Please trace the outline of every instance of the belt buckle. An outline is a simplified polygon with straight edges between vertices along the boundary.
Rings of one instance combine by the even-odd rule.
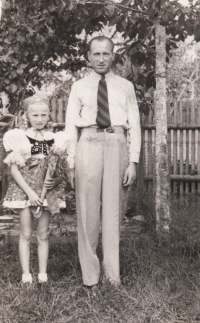
[[[107,127],[109,128],[105,128],[104,131],[104,132],[113,133],[115,132],[115,129],[112,127]]]

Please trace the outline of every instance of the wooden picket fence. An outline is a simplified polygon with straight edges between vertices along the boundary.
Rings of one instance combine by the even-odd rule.
[[[179,102],[167,102],[168,120],[168,143],[170,168],[171,190],[173,195],[182,195],[188,193],[200,193],[200,99],[196,99],[194,100],[183,100]],[[155,155],[154,157],[155,137],[155,124],[152,110],[148,116],[142,115],[141,117],[142,133],[142,147],[139,168],[138,166],[137,193],[137,204],[140,206],[144,191],[152,186],[154,175]],[[52,119],[55,131],[64,129],[65,113],[67,106],[67,99],[63,99],[53,99],[51,103],[51,111]],[[5,155],[2,144],[2,139],[0,139],[0,175],[2,175],[2,197],[4,196],[7,185],[8,178],[3,159]]]
[[[168,135],[168,146],[170,170],[171,190],[173,196],[181,196],[190,193],[195,194],[200,193],[200,99],[193,100],[184,100],[177,102],[167,102]],[[138,171],[138,195],[143,194],[145,190],[152,186],[154,176],[155,154],[154,156],[155,140],[155,125],[154,114],[151,112],[148,117],[144,116],[141,116],[142,133],[142,146],[141,159]],[[138,199],[138,203],[140,203],[140,199]]]

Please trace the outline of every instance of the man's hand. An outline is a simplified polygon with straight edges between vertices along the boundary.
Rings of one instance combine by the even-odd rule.
[[[136,179],[136,164],[134,162],[130,162],[129,165],[126,170],[124,174],[123,181],[123,186],[128,186],[132,184]]]
[[[74,184],[75,176],[74,169],[69,169],[69,178],[70,184],[72,189],[74,190]]]

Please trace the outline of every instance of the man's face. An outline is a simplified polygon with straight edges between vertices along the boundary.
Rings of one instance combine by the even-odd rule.
[[[114,53],[113,53],[111,45],[108,40],[98,41],[99,40],[94,40],[91,45],[91,49],[88,53],[88,58],[94,71],[99,74],[105,74],[109,72],[114,58]]]

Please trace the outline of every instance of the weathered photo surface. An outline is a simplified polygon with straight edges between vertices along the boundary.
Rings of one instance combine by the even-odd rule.
[[[0,0],[0,232],[0,323],[54,323],[94,323],[113,322],[146,323],[199,322],[200,318],[199,296],[200,240],[199,200],[200,186],[200,0],[80,0]]]

